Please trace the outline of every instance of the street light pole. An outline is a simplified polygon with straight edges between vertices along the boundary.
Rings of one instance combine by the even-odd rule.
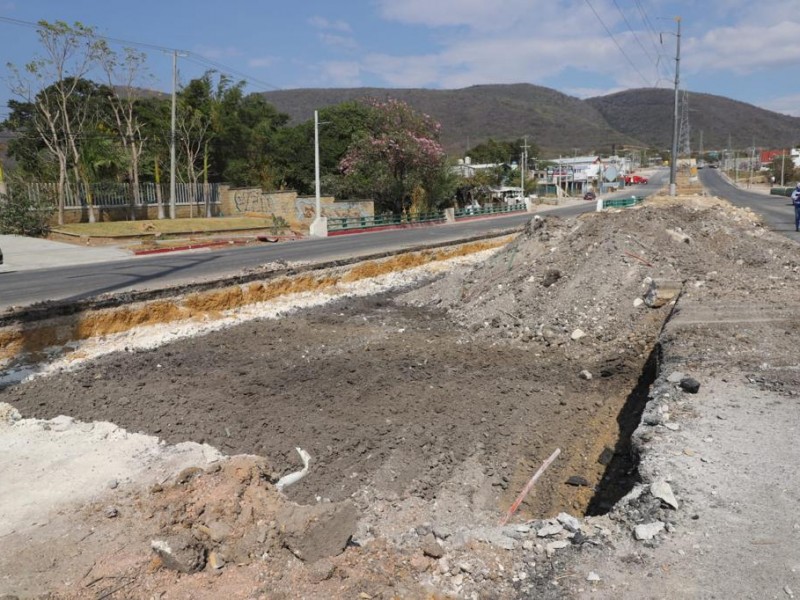
[[[172,88],[171,105],[171,119],[170,142],[170,190],[169,209],[170,219],[176,219],[176,117],[177,75],[177,60],[178,52],[174,49],[173,54]]]
[[[680,38],[681,40],[681,16],[675,18],[677,25],[677,38],[676,61],[674,88],[673,126],[670,173],[669,196],[676,196],[676,180],[677,164],[678,142],[678,125],[679,89]]]
[[[327,237],[327,218],[321,216],[320,168],[319,145],[319,122],[318,111],[314,110],[314,140],[315,162],[315,217],[310,226],[310,235],[313,237]]]

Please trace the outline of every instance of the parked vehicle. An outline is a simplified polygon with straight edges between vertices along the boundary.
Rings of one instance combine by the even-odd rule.
[[[584,194],[583,199],[587,201],[594,201],[596,200],[596,196],[595,192],[591,191],[588,191]]]
[[[0,249],[0,265],[4,264],[3,263],[3,258],[2,249]]]
[[[631,174],[625,176],[624,181],[625,181],[625,185],[629,185],[648,184],[648,178],[639,175]]]

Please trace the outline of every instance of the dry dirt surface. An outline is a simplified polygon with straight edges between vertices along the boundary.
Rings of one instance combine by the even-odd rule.
[[[703,418],[667,377],[681,370],[704,381],[734,371],[751,377],[740,382],[797,402],[796,362],[797,319],[764,317],[797,303],[800,260],[797,244],[765,231],[751,214],[711,198],[657,199],[640,208],[564,220],[536,217],[512,243],[474,267],[456,267],[432,281],[369,297],[347,298],[276,320],[254,321],[151,349],[114,353],[65,372],[6,387],[0,397],[27,418],[6,417],[5,430],[12,431],[35,418],[45,431],[59,414],[75,418],[76,429],[100,420],[174,444],[203,443],[233,458],[212,457],[154,483],[132,476],[88,499],[65,502],[36,525],[20,521],[0,534],[0,596],[75,598],[210,598],[579,597],[713,597],[713,584],[689,587],[690,558],[668,583],[676,593],[653,593],[636,573],[653,570],[647,554],[657,555],[693,516],[656,497],[665,483],[686,500],[689,483],[664,475],[672,451],[658,444],[659,434],[691,431],[680,420]],[[507,526],[498,522],[533,473],[556,448],[562,451]],[[296,447],[312,455],[307,476],[282,492],[275,489],[279,478],[302,467]],[[651,540],[633,540],[635,526],[663,524]],[[723,328],[707,324],[739,307],[740,320]],[[56,459],[47,476],[58,477]],[[698,491],[695,505],[709,497]],[[724,567],[719,556],[709,567]]]

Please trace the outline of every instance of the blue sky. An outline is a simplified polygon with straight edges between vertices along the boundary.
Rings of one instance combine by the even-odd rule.
[[[111,37],[191,52],[179,61],[182,82],[202,74],[213,63],[235,71],[234,78],[249,77],[248,91],[310,87],[396,87],[459,88],[477,84],[526,82],[550,87],[580,98],[647,86],[673,87],[676,16],[682,17],[681,87],[693,92],[717,94],[800,117],[800,0],[536,0],[227,0],[137,0],[0,0],[0,17],[28,21],[80,21]],[[40,53],[34,28],[0,21],[1,65],[9,62],[22,66]],[[171,58],[166,52],[145,48],[150,77],[141,79],[142,86],[169,91]],[[0,85],[1,117],[9,96],[7,68]]]

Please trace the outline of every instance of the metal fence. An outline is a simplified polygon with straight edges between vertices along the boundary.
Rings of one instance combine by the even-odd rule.
[[[91,191],[94,207],[105,208],[127,206],[133,201],[133,185],[128,183],[96,183],[89,186],[82,184],[78,185],[72,184],[65,187],[65,208],[80,208],[88,205],[89,191]],[[205,203],[207,193],[212,204],[220,203],[220,184],[197,184],[177,183],[176,188],[176,205],[189,205],[195,203]],[[32,199],[42,202],[51,201],[55,203],[58,196],[58,185],[54,183],[26,183],[27,193]],[[157,205],[156,183],[141,183],[139,187],[139,198],[136,206]],[[169,185],[161,185],[161,193],[162,201],[165,205],[169,203]]]
[[[411,215],[389,215],[346,217],[328,217],[328,229],[331,231],[339,231],[351,229],[357,229],[400,225],[441,221],[445,220],[444,212],[435,212],[433,213],[427,213]]]
[[[626,208],[635,206],[640,204],[646,199],[642,196],[632,196],[623,198],[615,199],[601,200],[603,209],[608,208]],[[600,210],[599,206],[598,210]]]
[[[482,207],[468,207],[455,210],[455,219],[467,217],[483,215],[514,212],[519,212],[527,210],[527,207],[525,203],[517,203],[515,204],[507,204],[489,205]]]

